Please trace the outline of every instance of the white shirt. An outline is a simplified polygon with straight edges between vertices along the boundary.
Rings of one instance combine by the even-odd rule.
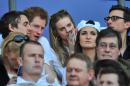
[[[46,79],[47,77],[48,76],[43,76],[36,82],[28,81],[22,78],[23,77],[18,77],[17,79],[17,83],[15,84],[22,85],[24,84],[24,86],[26,85],[35,86],[61,86],[56,79],[55,82],[51,84],[48,83]]]
[[[55,52],[51,47],[47,39],[48,38],[46,38],[43,36],[41,36],[38,41],[40,42],[44,49],[44,62],[49,65],[53,66],[59,77],[60,76],[62,79],[63,77],[63,76],[64,72],[63,74],[64,69],[61,64],[58,58],[59,58],[57,54]]]

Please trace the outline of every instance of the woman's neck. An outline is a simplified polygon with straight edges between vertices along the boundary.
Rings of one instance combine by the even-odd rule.
[[[12,75],[17,76],[17,71],[9,66],[10,65],[5,65],[5,67],[10,78],[10,74],[12,77]]]
[[[95,60],[96,56],[96,49],[94,48],[85,48],[84,50],[83,48],[83,53],[89,57],[92,62],[92,64]]]

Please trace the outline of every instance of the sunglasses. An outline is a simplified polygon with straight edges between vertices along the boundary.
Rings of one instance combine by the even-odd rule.
[[[25,35],[16,35],[13,39],[12,41],[19,43],[25,41],[29,41],[29,37]]]
[[[119,19],[125,19],[125,18],[117,16],[113,16],[109,17],[110,16],[104,18],[105,21],[109,21],[110,18],[112,21],[117,21]]]

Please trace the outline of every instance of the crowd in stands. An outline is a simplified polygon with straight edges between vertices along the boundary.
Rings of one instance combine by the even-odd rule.
[[[106,21],[106,27],[102,29],[102,26],[98,20],[93,20],[83,19],[76,25],[72,17],[66,9],[62,9],[53,14],[49,18],[48,13],[44,8],[38,7],[30,7],[22,11],[10,11],[4,14],[0,19],[0,34],[1,32],[0,40],[2,41],[1,45],[0,54],[0,86],[130,86],[130,26],[130,8],[124,6],[118,5],[113,5],[109,10],[108,16],[103,19]],[[44,30],[49,22],[49,29],[48,27],[49,32],[50,42],[43,34]]]

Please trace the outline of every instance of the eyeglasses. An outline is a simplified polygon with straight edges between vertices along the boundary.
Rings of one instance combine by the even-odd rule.
[[[25,35],[16,35],[12,41],[14,41],[18,43],[25,41],[29,41],[29,37]]]
[[[99,42],[99,47],[103,49],[106,49],[108,46],[110,49],[114,49],[119,47],[114,43],[106,44],[108,43],[101,42],[100,44]]]
[[[113,22],[118,20],[119,19],[125,19],[125,18],[117,16],[113,16],[109,17],[110,16],[104,18],[105,21],[108,21],[110,18]]]

